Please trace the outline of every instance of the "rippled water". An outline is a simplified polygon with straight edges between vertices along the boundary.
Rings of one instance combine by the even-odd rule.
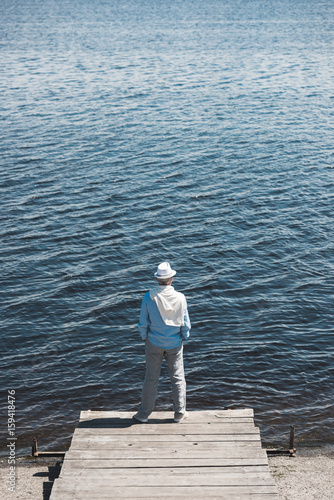
[[[2,389],[16,389],[18,448],[28,452],[33,435],[48,449],[66,447],[81,410],[96,407],[133,410],[138,406],[144,370],[143,346],[136,328],[142,296],[153,284],[152,275],[160,261],[169,260],[178,272],[174,286],[186,294],[193,327],[185,354],[189,409],[253,407],[265,442],[281,442],[294,422],[299,443],[333,441],[333,195],[334,191],[333,166],[333,5],[331,1],[245,0],[178,1],[20,0],[4,2],[0,18],[1,168],[1,301]],[[169,382],[164,369],[157,408],[170,408]]]

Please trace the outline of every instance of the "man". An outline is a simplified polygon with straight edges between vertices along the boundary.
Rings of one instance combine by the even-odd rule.
[[[159,265],[155,275],[158,285],[145,294],[142,303],[138,327],[141,336],[145,343],[146,365],[146,373],[142,393],[141,405],[137,414],[132,417],[136,420],[143,423],[148,422],[148,417],[154,409],[159,379],[161,364],[165,357],[169,374],[172,386],[172,394],[174,413],[174,421],[179,422],[187,417],[186,406],[186,386],[183,363],[183,340],[188,339],[191,326],[189,318],[185,296],[181,293],[176,291],[171,284],[176,273],[170,266],[169,262],[164,262]]]

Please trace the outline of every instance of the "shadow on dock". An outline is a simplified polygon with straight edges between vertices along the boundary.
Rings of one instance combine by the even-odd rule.
[[[95,418],[87,420],[80,421],[77,426],[79,428],[127,428],[138,425],[140,426],[156,424],[160,425],[163,424],[169,424],[173,423],[176,425],[173,418],[165,418],[157,419],[155,418],[149,419],[148,423],[142,423],[132,419],[133,418]]]

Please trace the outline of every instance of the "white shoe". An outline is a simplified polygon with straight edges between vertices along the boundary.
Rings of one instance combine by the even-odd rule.
[[[180,423],[178,422],[180,422],[188,417],[188,413],[187,411],[184,413],[179,413],[175,412],[174,417],[174,422]]]
[[[147,423],[148,421],[148,419],[146,418],[140,417],[139,418],[138,413],[134,415],[133,416],[132,418],[137,421],[143,423]]]

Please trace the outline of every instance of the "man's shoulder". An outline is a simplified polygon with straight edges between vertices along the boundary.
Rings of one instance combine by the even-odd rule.
[[[187,303],[185,295],[181,292],[177,292],[180,302],[181,300],[184,304],[185,306]]]
[[[148,302],[152,301],[150,294],[150,291],[148,291],[144,294],[143,301]]]

